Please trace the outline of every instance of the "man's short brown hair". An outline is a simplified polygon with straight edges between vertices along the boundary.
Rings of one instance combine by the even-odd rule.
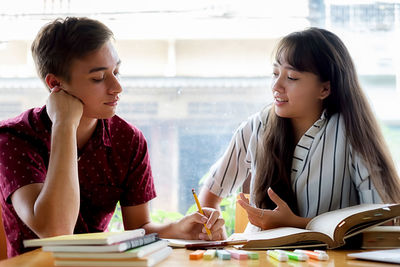
[[[40,30],[32,44],[31,49],[34,61],[40,78],[44,81],[47,74],[51,73],[68,81],[70,80],[70,67],[73,59],[80,58],[93,51],[97,50],[113,37],[113,33],[109,28],[99,21],[83,17],[79,18],[75,17],[68,17],[64,19],[57,19],[47,24]]]

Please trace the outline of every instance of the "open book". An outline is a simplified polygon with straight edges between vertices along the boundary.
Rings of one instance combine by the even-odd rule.
[[[284,227],[252,233],[234,234],[227,240],[241,240],[245,239],[249,240],[246,244],[239,246],[243,249],[288,248],[292,248],[316,246],[326,246],[329,248],[336,248],[345,244],[345,239],[372,227],[393,219],[400,216],[400,204],[363,204],[333,211],[319,215],[312,219],[304,229],[288,227]]]

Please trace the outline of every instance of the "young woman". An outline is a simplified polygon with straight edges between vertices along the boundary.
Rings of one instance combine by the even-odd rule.
[[[359,84],[354,65],[346,47],[336,35],[324,29],[311,28],[306,30],[290,34],[281,40],[275,52],[275,61],[273,65],[272,90],[275,102],[250,118],[238,128],[225,154],[213,167],[200,195],[201,202],[205,206],[217,208],[222,198],[235,191],[244,182],[247,177],[251,177],[250,188],[250,202],[242,195],[238,203],[246,209],[251,224],[262,229],[267,229],[282,226],[304,227],[312,217],[325,212],[362,203],[400,202],[400,183],[394,165],[375,118]]]

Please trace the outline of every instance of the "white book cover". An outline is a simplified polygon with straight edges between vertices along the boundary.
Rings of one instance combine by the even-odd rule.
[[[139,267],[143,266],[147,267],[151,267],[162,261],[168,257],[172,252],[172,247],[166,247],[157,251],[143,258],[129,259],[102,260],[98,259],[77,259],[73,260],[69,259],[56,259],[54,262],[55,266],[80,266],[84,267],[107,266],[134,266]]]
[[[82,234],[64,235],[46,238],[25,240],[23,242],[25,247],[36,247],[48,245],[108,245],[120,242],[138,237],[144,236],[146,230],[142,229],[133,230],[118,232],[108,232],[88,233]]]

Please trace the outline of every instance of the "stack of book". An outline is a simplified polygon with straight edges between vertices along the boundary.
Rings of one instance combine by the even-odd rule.
[[[38,239],[24,240],[24,247],[42,247],[42,251],[48,251],[53,253],[54,261],[54,266],[153,266],[168,257],[172,251],[166,240],[160,240],[157,234],[150,234],[146,235],[143,229],[120,232],[107,232],[83,234],[69,235]]]

